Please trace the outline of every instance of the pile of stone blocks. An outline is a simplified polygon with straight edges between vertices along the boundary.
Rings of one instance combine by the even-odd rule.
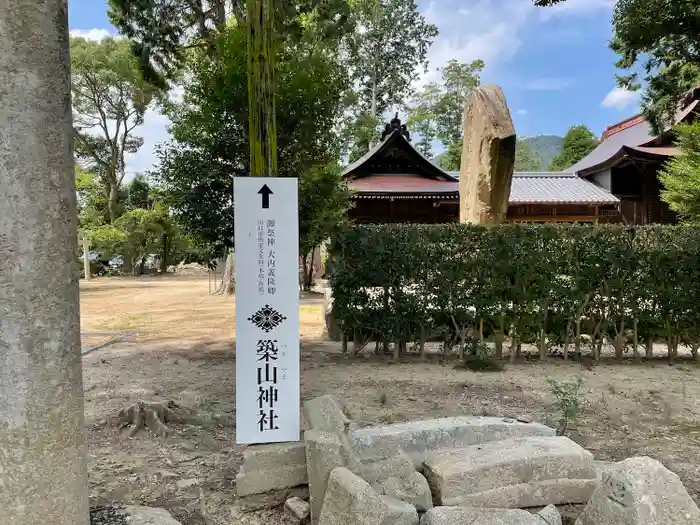
[[[700,513],[677,476],[650,458],[635,458],[606,466],[601,473],[591,453],[566,437],[556,436],[553,429],[537,423],[526,423],[507,418],[471,417],[448,418],[361,429],[356,429],[342,403],[332,396],[323,396],[304,403],[304,414],[308,427],[303,442],[249,447],[244,453],[244,464],[236,479],[240,507],[250,509],[279,505],[288,497],[287,510],[302,523],[310,520],[313,525],[462,525],[469,522],[484,525],[562,525],[556,504],[587,504],[576,525],[675,525],[700,523]]]

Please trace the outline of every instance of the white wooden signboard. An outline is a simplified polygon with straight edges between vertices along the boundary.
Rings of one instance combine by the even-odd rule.
[[[298,220],[298,187],[296,178],[241,177],[234,179],[236,301],[236,443],[247,444],[299,441],[300,435],[299,279]]]

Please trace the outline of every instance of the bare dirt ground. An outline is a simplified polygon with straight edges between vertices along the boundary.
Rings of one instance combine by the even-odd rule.
[[[205,277],[104,278],[81,284],[81,314],[84,334],[84,350],[111,339],[113,332],[126,332],[133,335],[83,357],[91,504],[126,503],[166,507],[185,525],[232,524],[228,506],[235,501],[235,476],[240,466],[242,448],[235,444],[235,311],[233,299],[210,295]],[[617,460],[634,455],[647,455],[658,459],[679,475],[696,501],[700,500],[700,368],[689,360],[672,367],[664,361],[620,364],[605,361],[589,369],[576,363],[524,361],[507,366],[503,372],[481,373],[454,369],[455,362],[409,355],[398,365],[381,355],[346,359],[337,343],[322,341],[322,297],[310,293],[301,300],[302,374],[302,398],[333,392],[343,399],[355,420],[363,426],[464,414],[509,416],[528,415],[535,420],[556,425],[557,416],[550,408],[553,400],[545,380],[546,376],[560,381],[580,377],[584,379],[582,412],[568,435],[593,452],[598,460]],[[119,411],[137,400],[171,400],[198,413],[199,424],[174,426],[172,435],[164,439],[142,432],[130,439],[114,420]],[[285,523],[279,512],[271,511],[260,518],[271,523]]]

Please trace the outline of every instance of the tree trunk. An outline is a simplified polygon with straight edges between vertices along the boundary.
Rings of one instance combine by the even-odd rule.
[[[75,183],[70,97],[69,33],[66,0],[0,0],[0,76],[0,137],[0,313],[0,477],[0,523],[10,525],[88,525],[90,521],[84,433],[84,404],[81,357],[78,280],[76,274],[77,237]]]
[[[226,23],[225,0],[215,0],[215,7],[216,11],[215,16],[215,26],[219,31],[223,29]]]
[[[139,276],[144,275],[145,271],[146,257],[142,257],[140,262],[139,267],[138,274]]]
[[[234,295],[235,291],[235,254],[233,250],[229,250],[226,260],[222,277],[222,281],[220,286],[216,293],[218,295],[222,295],[227,296]]]
[[[646,358],[648,359],[652,359],[653,357],[653,337],[649,336],[646,341]]]
[[[118,190],[116,182],[109,182],[108,207],[108,211],[110,219],[110,223],[114,223],[118,217],[117,218],[118,194]]]
[[[165,274],[167,270],[168,262],[169,249],[168,236],[165,234],[163,234],[162,239],[162,251],[160,261],[160,273]]]
[[[249,131],[250,153],[250,176],[275,176],[277,169],[275,105],[275,65],[273,7],[273,0],[247,0],[248,50]]]

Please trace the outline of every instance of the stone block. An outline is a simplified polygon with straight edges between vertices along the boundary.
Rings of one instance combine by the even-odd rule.
[[[128,515],[127,522],[130,525],[180,525],[180,522],[174,519],[170,513],[166,509],[141,506],[126,506],[122,509]]]
[[[288,442],[283,443],[264,445],[252,445],[245,448],[243,452],[243,464],[248,472],[260,470],[269,471],[273,471],[279,468],[286,468],[306,465],[305,444],[302,442]]]
[[[416,471],[410,458],[405,453],[401,453],[396,457],[367,465],[363,465],[357,474],[364,479],[381,495],[389,496],[411,504],[420,512],[424,512],[433,507],[432,497],[428,483],[424,476]]]
[[[324,395],[304,402],[303,407],[310,429],[314,430],[344,434],[349,430],[351,422],[346,410],[340,401],[335,397],[331,395]]]
[[[411,505],[395,499],[380,495],[364,480],[346,468],[340,467],[333,470],[328,481],[328,485],[319,522],[319,525],[418,525],[419,521],[416,509]]]
[[[435,507],[423,515],[419,525],[468,525],[472,524],[477,525],[543,525],[538,516],[531,514],[528,511],[513,509],[473,508],[463,507]]]
[[[563,521],[561,515],[555,505],[549,505],[537,514],[538,518],[540,519],[541,525],[562,525]]]
[[[586,503],[597,485],[596,469],[592,454],[566,437],[549,436],[514,439],[475,445],[461,449],[435,454],[425,462],[425,472],[433,493],[435,503],[440,505],[503,508],[523,508],[565,503]]]
[[[678,476],[656,460],[646,457],[634,457],[608,466],[604,471],[602,481],[578,519],[575,525],[688,525],[700,523],[700,511],[689,495]]]
[[[374,461],[395,457],[401,450],[411,458],[415,467],[420,470],[425,460],[430,455],[437,452],[462,448],[467,446],[512,438],[535,436],[555,436],[555,429],[536,423],[522,423],[515,420],[506,418],[471,416],[464,416],[412,422],[354,430],[348,434],[349,443],[363,461]]]
[[[308,483],[307,470],[306,464],[301,465],[295,465],[288,467],[282,467],[272,470],[252,470],[249,473],[245,465],[241,468],[236,476],[236,492],[239,497],[243,497],[296,487]]]
[[[286,501],[284,506],[286,511],[293,517],[298,520],[302,521],[308,518],[310,514],[310,507],[309,503],[298,497],[294,497],[287,500]]]
[[[328,479],[334,468],[347,466],[343,443],[336,433],[311,430],[305,433],[305,438],[311,513],[312,523],[317,523],[321,513],[327,488]]]

